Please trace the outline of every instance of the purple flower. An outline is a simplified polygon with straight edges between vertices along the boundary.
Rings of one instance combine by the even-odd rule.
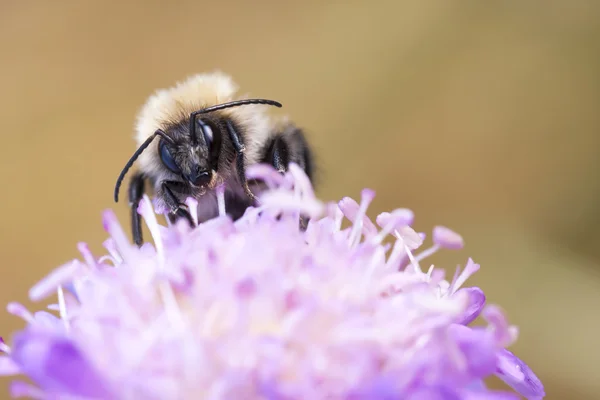
[[[250,209],[236,222],[223,215],[191,229],[185,223],[162,227],[148,198],[139,207],[154,240],[139,248],[133,245],[111,211],[105,212],[103,221],[110,238],[104,243],[108,254],[96,258],[84,244],[78,245],[83,257],[55,270],[30,290],[30,299],[39,301],[57,292],[58,302],[45,311],[32,314],[19,303],[11,303],[7,311],[26,320],[27,327],[15,335],[10,346],[0,342],[0,374],[28,376],[33,385],[16,380],[11,386],[12,395],[36,398],[253,399],[513,399],[516,394],[489,391],[482,381],[495,374],[522,395],[533,400],[544,396],[543,386],[530,369],[506,349],[516,338],[516,328],[509,325],[499,308],[486,304],[482,289],[463,286],[468,277],[480,268],[471,260],[447,282],[442,269],[420,267],[424,259],[442,248],[462,248],[462,237],[446,228],[435,228],[432,247],[417,252],[426,237],[412,228],[414,216],[410,210],[400,209],[379,215],[374,223],[365,213],[375,193],[364,189],[359,203],[347,197],[337,204],[322,204],[315,196],[306,177],[295,164],[284,177],[266,166],[255,166],[248,175],[264,180],[271,189],[261,197],[261,206]],[[298,229],[300,214],[312,217],[305,232]],[[484,327],[468,327],[480,314],[489,324]],[[350,227],[342,228],[343,218],[350,220]],[[189,199],[190,210],[195,210],[194,200]],[[393,245],[384,243],[392,235]]]

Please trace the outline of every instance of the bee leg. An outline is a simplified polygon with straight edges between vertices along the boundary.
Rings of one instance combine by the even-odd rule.
[[[270,164],[282,174],[287,171],[291,162],[298,164],[304,171],[312,183],[313,173],[313,156],[302,130],[290,124],[285,127],[283,131],[273,137],[270,143],[267,143],[263,156],[262,162]],[[309,218],[304,216],[300,216],[300,229],[305,230],[308,224]]]
[[[267,144],[263,153],[263,157],[262,162],[272,164],[280,173],[285,173],[288,169],[289,164],[293,162],[300,166],[304,171],[312,183],[313,179],[313,171],[314,167],[313,156],[302,130],[290,124],[285,127],[283,131],[273,137]]]
[[[134,242],[137,246],[141,246],[143,243],[141,215],[138,212],[138,206],[144,194],[145,179],[142,173],[136,173],[130,181],[128,190],[131,219],[132,234]]]
[[[162,183],[162,188],[163,198],[167,206],[170,210],[169,217],[172,223],[181,218],[186,219],[192,228],[195,227],[194,221],[185,204],[180,203],[170,187],[171,186],[176,186],[178,182],[171,182],[167,181]]]
[[[249,198],[254,202],[256,201],[256,197],[250,189],[246,178],[245,165],[244,155],[245,151],[245,147],[241,137],[235,130],[231,122],[232,121],[227,120],[226,123],[229,135],[234,147],[236,154],[236,167],[239,179],[242,187]]]

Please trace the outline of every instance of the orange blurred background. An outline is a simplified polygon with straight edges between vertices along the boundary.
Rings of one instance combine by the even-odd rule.
[[[441,255],[432,261],[451,267],[471,256],[483,267],[470,283],[482,286],[491,302],[501,305],[521,331],[514,349],[544,381],[549,399],[592,399],[599,394],[597,334],[600,324],[600,112],[600,2],[586,1],[449,1],[245,2],[240,0],[221,2],[98,1],[82,2],[0,2],[0,119],[2,126],[0,153],[3,219],[0,241],[3,278],[0,282],[0,304],[15,300],[27,303],[27,289],[55,267],[77,256],[76,242],[87,241],[98,254],[105,236],[99,216],[104,208],[115,207],[124,224],[128,222],[126,204],[112,204],[113,183],[134,149],[133,126],[136,113],[154,89],[171,85],[191,74],[219,69],[234,76],[243,93],[280,100],[286,113],[306,129],[314,146],[321,169],[318,192],[327,201],[347,195],[357,198],[363,186],[377,191],[372,213],[408,206],[416,212],[418,229],[429,231],[433,224],[445,224],[464,234],[467,250]],[[6,312],[0,313],[0,333],[5,336],[24,325]],[[6,379],[2,379],[0,398],[6,394]]]

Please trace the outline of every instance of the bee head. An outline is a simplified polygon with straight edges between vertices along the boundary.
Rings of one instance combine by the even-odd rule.
[[[120,187],[125,176],[138,158],[158,135],[160,140],[158,147],[159,157],[164,166],[172,173],[179,176],[193,187],[204,187],[210,185],[217,171],[222,139],[224,130],[217,121],[209,118],[205,115],[217,111],[228,108],[252,104],[260,104],[281,107],[280,103],[272,100],[260,99],[245,99],[214,105],[191,113],[188,124],[180,123],[168,129],[169,133],[159,129],[146,139],[133,154],[122,170],[116,182],[114,193],[114,201],[118,202]]]
[[[209,185],[217,171],[222,139],[222,130],[217,122],[206,118],[190,118],[190,124],[177,124],[168,128],[166,135],[161,137],[158,147],[158,154],[162,163],[170,172],[179,176],[185,182],[194,187],[200,188]]]

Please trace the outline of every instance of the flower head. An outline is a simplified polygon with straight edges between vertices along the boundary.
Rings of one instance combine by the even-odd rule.
[[[41,300],[55,292],[59,302],[50,306],[52,313],[41,311],[33,314],[17,303],[10,303],[8,311],[24,319],[28,326],[14,336],[10,347],[1,343],[0,372],[6,375],[22,374],[30,378],[35,386],[19,381],[12,383],[12,395],[37,398],[256,399],[443,399],[519,398],[510,393],[491,392],[482,381],[495,373],[528,399],[543,398],[544,388],[531,370],[506,349],[516,338],[516,332],[497,306],[488,306],[482,289],[463,286],[468,277],[480,268],[471,260],[448,281],[442,269],[421,268],[425,258],[441,248],[462,248],[462,238],[447,228],[437,227],[433,233],[434,246],[418,252],[426,236],[412,229],[413,217],[411,210],[401,209],[379,215],[373,223],[365,213],[375,193],[364,189],[359,203],[347,197],[337,204],[323,204],[314,195],[308,179],[295,164],[284,177],[266,166],[255,166],[248,174],[265,181],[271,189],[261,197],[261,206],[250,209],[235,223],[225,214],[191,229],[185,224],[161,226],[147,197],[138,208],[154,239],[140,248],[131,244],[112,211],[105,212],[103,221],[110,238],[104,243],[108,254],[98,258],[83,244],[78,245],[83,261],[75,260],[57,269],[30,290],[31,300]],[[485,327],[466,326],[481,314],[488,321]],[[299,229],[299,215],[312,217],[305,231]],[[392,246],[383,242],[391,235],[395,238]],[[349,228],[341,228],[345,217],[351,222]]]

